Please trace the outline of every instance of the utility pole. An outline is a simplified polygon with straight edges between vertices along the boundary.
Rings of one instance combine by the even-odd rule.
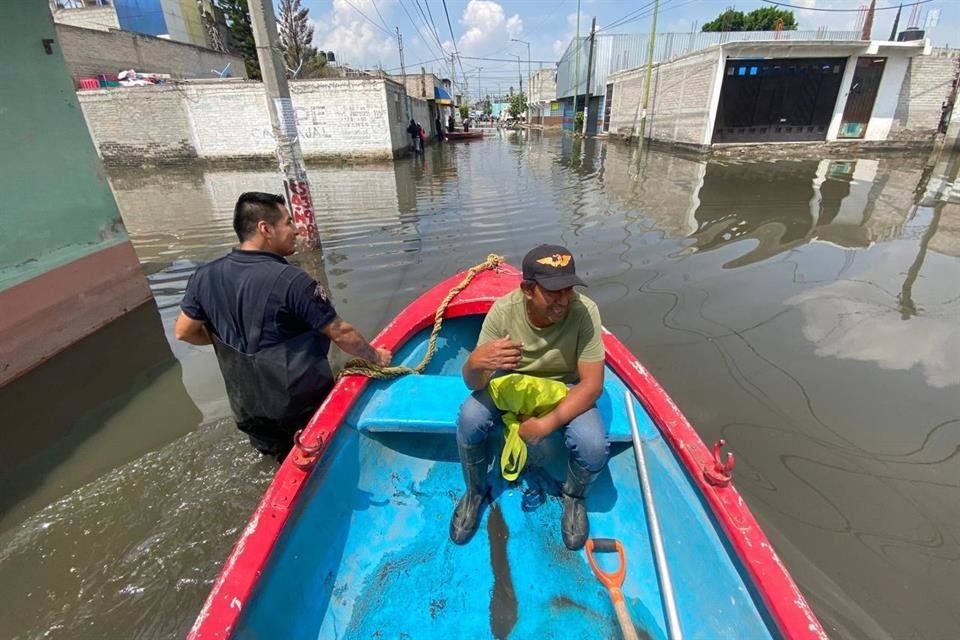
[[[248,0],[251,24],[274,137],[277,143],[277,152],[289,209],[298,231],[298,248],[302,251],[321,250],[321,245],[311,193],[298,138],[296,116],[290,96],[285,67],[278,41],[276,22],[272,2],[268,0]]]
[[[595,16],[592,21],[586,80],[584,114],[581,135],[586,136],[590,105],[591,91],[591,82],[593,66],[596,19]]]
[[[654,6],[652,20],[651,32],[648,51],[648,58],[643,90],[642,107],[642,113],[640,127],[640,144],[642,147],[645,135],[649,99],[650,81],[651,81],[653,61],[657,19],[659,4],[659,0],[654,0]]]
[[[512,42],[518,42],[526,45],[528,56],[528,81],[526,119],[526,125],[528,130],[531,125],[531,109],[530,105],[531,101],[532,84],[531,67],[530,42],[514,38],[510,38]],[[521,94],[522,92],[522,81],[521,83]]]
[[[399,31],[399,27],[396,27],[401,72],[403,76],[404,93],[405,97],[404,102],[404,122],[406,122],[409,117],[409,97],[406,90],[406,77],[402,41],[402,37]]]
[[[580,41],[579,42],[580,16],[580,12],[581,0],[578,0],[577,7],[576,45],[575,66],[575,79],[574,90],[573,113],[573,118],[571,130],[576,136],[576,122],[578,95],[579,83]]]

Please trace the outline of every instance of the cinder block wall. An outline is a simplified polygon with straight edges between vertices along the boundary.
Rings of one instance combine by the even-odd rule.
[[[183,43],[150,36],[121,31],[103,31],[56,24],[57,40],[75,83],[79,77],[94,77],[98,74],[114,74],[121,70],[132,68],[141,72],[167,73],[176,78],[216,78],[214,70],[221,71],[229,61],[231,77],[246,78],[246,70],[241,57]]]
[[[654,66],[651,79],[647,128],[647,136],[658,141],[702,145],[713,100],[713,87],[720,51],[719,46],[711,48]],[[611,114],[610,135],[629,137],[638,133],[640,118],[639,107],[642,103],[645,68],[637,68],[610,76],[614,93]]]
[[[119,30],[120,26],[114,6],[91,6],[82,8],[58,9],[53,13],[55,23],[82,28],[106,31],[111,29]]]
[[[952,55],[948,52],[942,52],[938,55],[916,57],[911,59],[904,79],[889,136],[889,140],[929,140],[936,134],[941,115],[942,107],[953,89],[953,83],[958,70],[960,52],[953,50]]]
[[[91,133],[105,163],[117,165],[163,164],[185,164],[201,159],[219,161],[272,157],[275,153],[275,144],[262,84],[246,81],[213,81],[154,87],[105,89],[77,92]],[[403,87],[393,82],[375,79],[331,79],[291,82],[291,95],[297,119],[300,145],[305,157],[320,160],[390,160],[409,146],[403,110]],[[429,113],[426,101],[411,99],[414,117],[426,121]]]

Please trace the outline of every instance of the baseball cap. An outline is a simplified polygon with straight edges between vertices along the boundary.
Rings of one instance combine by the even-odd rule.
[[[556,291],[573,286],[587,286],[576,274],[574,257],[564,246],[543,244],[529,251],[524,258],[522,264],[522,276],[524,280],[531,280],[536,282],[545,289],[549,291]]]

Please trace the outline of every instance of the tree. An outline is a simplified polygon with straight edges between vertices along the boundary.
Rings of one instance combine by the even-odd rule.
[[[459,112],[462,120],[467,118],[469,115],[469,107],[465,104],[463,104],[459,106]]]
[[[708,32],[733,31],[775,31],[778,19],[783,21],[783,30],[797,30],[797,21],[792,11],[770,7],[762,7],[745,14],[732,8],[723,12],[714,19],[704,24],[701,31]]]
[[[232,51],[240,54],[244,61],[248,77],[252,79],[261,79],[261,74],[256,51],[256,47],[251,26],[247,0],[216,0],[216,5],[223,13],[226,19],[229,30],[228,48]]]
[[[286,66],[290,69],[297,69],[302,64],[306,67],[308,60],[313,61],[317,56],[317,52],[312,46],[314,30],[309,21],[309,9],[301,7],[301,0],[280,0],[277,24],[280,46],[283,52]],[[327,61],[324,55],[323,64]]]
[[[526,97],[522,94],[517,94],[511,97],[508,111],[511,117],[515,119],[526,113],[527,107],[527,102]]]

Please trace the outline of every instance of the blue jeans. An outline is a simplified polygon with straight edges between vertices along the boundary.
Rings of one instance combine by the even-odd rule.
[[[590,472],[600,472],[608,461],[610,445],[599,410],[594,406],[574,419],[564,427],[564,442],[578,465]],[[461,406],[457,421],[457,440],[459,444],[475,445],[485,442],[495,427],[502,433],[504,426],[501,418],[502,412],[495,406],[486,388],[470,394]]]

